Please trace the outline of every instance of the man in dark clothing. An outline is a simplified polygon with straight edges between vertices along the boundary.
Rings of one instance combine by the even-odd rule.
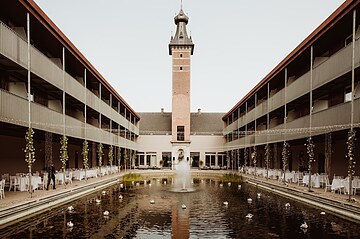
[[[48,171],[48,176],[47,189],[48,191],[51,180],[53,181],[53,189],[57,189],[55,187],[55,168],[53,164],[50,164],[47,171]]]

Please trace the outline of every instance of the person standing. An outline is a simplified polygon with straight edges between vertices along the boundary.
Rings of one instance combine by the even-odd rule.
[[[52,179],[53,182],[53,189],[57,189],[55,187],[55,168],[53,164],[51,163],[49,166],[47,172],[48,170],[48,178],[47,189],[45,190],[49,190],[49,186]]]

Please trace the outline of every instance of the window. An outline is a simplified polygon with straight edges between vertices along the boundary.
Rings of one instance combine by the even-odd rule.
[[[352,43],[352,34],[346,38],[345,41],[345,46],[346,46]]]
[[[177,140],[180,141],[184,141],[184,126],[177,126]]]
[[[352,99],[352,92],[350,87],[349,87],[345,89],[344,102],[350,102]]]
[[[181,65],[180,70],[184,70],[183,69]]]
[[[180,54],[180,58],[184,57],[183,56],[183,54]]]

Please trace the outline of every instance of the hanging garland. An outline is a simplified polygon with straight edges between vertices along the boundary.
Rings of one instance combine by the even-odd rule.
[[[110,167],[112,170],[113,162],[113,148],[112,144],[109,148],[108,156],[109,158]]]
[[[247,148],[244,148],[244,162],[245,168],[247,166],[247,162],[248,156]]]
[[[33,138],[34,132],[32,128],[30,127],[29,127],[25,135],[26,145],[24,150],[25,156],[25,160],[28,164],[29,172],[31,172],[32,165],[35,161],[35,153],[34,142]]]
[[[124,149],[124,158],[125,170],[127,166],[127,157],[128,159],[127,153],[127,149]]]
[[[98,151],[97,149],[98,157],[98,164],[100,168],[100,172],[101,174],[102,161],[103,151],[103,147],[102,143],[99,143],[98,146]]]
[[[307,140],[306,149],[307,147],[307,153],[309,157],[309,161],[308,166],[309,172],[311,175],[312,164],[315,160],[314,157],[314,149],[315,145],[314,145],[312,137],[309,137]]]
[[[121,149],[119,146],[118,151],[117,158],[119,170],[120,173],[121,156]]]
[[[132,155],[132,166],[135,167],[136,151],[135,150],[131,151],[133,152]]]
[[[349,178],[352,178],[355,173],[355,165],[356,163],[354,155],[354,146],[356,138],[355,135],[355,131],[354,129],[350,129],[348,132],[347,146],[348,152],[346,156],[348,159],[348,174]]]
[[[289,148],[290,146],[288,142],[286,141],[284,141],[283,145],[282,154],[283,170],[285,175],[285,173],[288,161],[289,153]]]
[[[82,149],[83,161],[84,167],[86,171],[89,167],[88,162],[88,153],[89,151],[88,144],[87,140],[84,140]]]
[[[271,151],[270,146],[271,145],[267,144],[265,146],[265,164],[266,168],[269,168],[270,167],[269,162],[270,164],[270,157]]]
[[[257,150],[256,146],[253,146],[253,151],[251,155],[251,156],[253,163],[253,164],[256,169],[257,159]]]
[[[64,135],[63,135],[60,140],[60,146],[61,144],[60,151],[60,160],[62,163],[62,168],[64,172],[65,170],[66,161],[67,161],[69,157],[68,156],[68,148],[67,150],[68,141],[67,137]]]

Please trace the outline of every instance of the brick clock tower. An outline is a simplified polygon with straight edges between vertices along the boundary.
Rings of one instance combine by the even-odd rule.
[[[190,164],[190,73],[191,55],[193,55],[194,45],[190,35],[190,38],[187,33],[186,27],[189,18],[185,15],[182,8],[176,17],[175,15],[174,21],[177,26],[175,36],[172,36],[169,46],[169,53],[172,57],[172,142],[172,165],[175,166],[182,160],[186,160]]]

